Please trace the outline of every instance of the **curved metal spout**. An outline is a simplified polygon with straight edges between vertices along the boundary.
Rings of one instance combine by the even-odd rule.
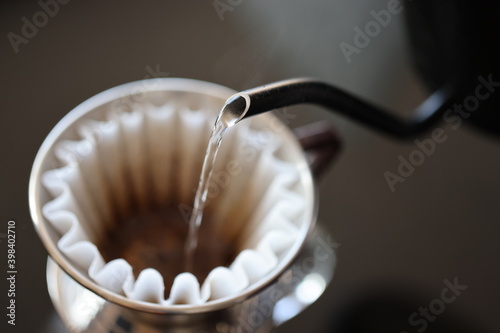
[[[247,101],[244,107],[240,105],[233,107],[241,110],[238,121],[271,110],[291,105],[307,103],[323,106],[332,111],[340,113],[371,127],[393,136],[404,139],[412,138],[429,129],[442,115],[449,106],[450,89],[444,88],[436,92],[417,108],[409,119],[401,119],[382,109],[372,105],[332,85],[311,78],[296,78],[263,85],[237,93],[229,98],[224,108],[233,109],[232,103]]]

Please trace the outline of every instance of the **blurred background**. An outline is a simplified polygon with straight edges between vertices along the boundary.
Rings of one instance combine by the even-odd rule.
[[[47,255],[34,230],[29,213],[27,196],[29,173],[38,148],[51,129],[66,113],[88,98],[106,89],[126,82],[154,77],[182,77],[210,81],[239,90],[277,80],[301,76],[315,77],[334,84],[402,115],[407,114],[430,94],[414,67],[403,12],[391,15],[391,20],[362,47],[347,57],[341,43],[355,44],[356,27],[362,28],[375,17],[370,12],[389,8],[389,0],[322,0],[222,1],[227,6],[219,7],[217,1],[61,1],[57,11],[34,31],[23,31],[25,20],[42,19],[35,14],[45,9],[38,1],[0,2],[0,22],[3,37],[0,45],[2,110],[0,114],[1,233],[5,233],[7,221],[15,219],[17,236],[17,326],[7,326],[4,314],[0,326],[14,332],[66,332],[54,311],[46,290],[45,269]],[[500,264],[500,209],[500,147],[498,139],[465,125],[454,128],[444,122],[435,126],[444,130],[446,138],[404,182],[397,183],[392,191],[384,175],[387,171],[397,174],[401,156],[406,159],[419,147],[412,141],[400,142],[316,107],[302,106],[288,109],[291,128],[326,119],[337,127],[344,141],[343,151],[320,181],[319,221],[340,245],[334,279],[321,298],[304,312],[279,328],[277,332],[415,332],[424,325],[410,325],[409,317],[441,296],[446,280],[468,286],[442,313],[427,321],[425,332],[499,332]],[[4,234],[1,239],[1,268],[5,271],[7,249]],[[5,310],[7,286],[3,280],[1,292]]]

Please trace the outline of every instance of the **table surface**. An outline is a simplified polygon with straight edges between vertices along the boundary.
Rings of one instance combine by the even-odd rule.
[[[52,127],[71,109],[94,94],[116,85],[153,76],[184,77],[210,81],[236,89],[243,89],[280,79],[302,76],[318,77],[401,114],[407,114],[428,95],[412,68],[402,14],[393,14],[390,23],[371,38],[369,44],[347,59],[340,46],[343,41],[352,45],[356,27],[363,27],[373,19],[369,11],[387,8],[387,1],[243,1],[233,1],[229,11],[218,13],[213,2],[188,1],[173,3],[148,0],[139,2],[110,0],[105,2],[91,1],[73,1],[59,5],[57,12],[45,18],[37,14],[43,9],[37,1],[3,1],[0,5],[0,20],[5,37],[0,44],[0,53],[3,109],[0,113],[1,191],[0,233],[5,233],[7,220],[17,221],[17,326],[7,326],[4,314],[0,327],[7,327],[9,332],[63,332],[46,291],[45,275],[46,253],[34,230],[28,210],[27,191],[30,170],[37,150]],[[344,150],[319,183],[320,201],[319,220],[340,245],[335,277],[322,298],[299,316],[279,328],[277,332],[387,332],[414,331],[421,326],[409,325],[411,314],[439,299],[448,281],[468,286],[444,311],[426,322],[428,332],[498,332],[499,295],[500,211],[497,206],[500,195],[500,147],[498,140],[488,137],[465,125],[455,129],[444,123],[435,126],[444,130],[446,139],[392,192],[384,176],[385,171],[396,172],[401,158],[408,159],[419,147],[413,142],[398,142],[316,107],[303,106],[290,108],[290,126],[295,127],[322,119],[334,123],[344,139]],[[32,21],[34,17],[41,21],[36,31],[25,31],[27,37],[12,43],[8,36],[12,33],[22,36],[25,20]],[[1,252],[6,253],[5,238],[1,238]],[[7,262],[1,254],[2,270]]]

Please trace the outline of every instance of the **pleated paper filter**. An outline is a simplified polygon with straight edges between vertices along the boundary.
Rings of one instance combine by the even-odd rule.
[[[256,118],[245,120],[229,130],[223,140],[210,187],[192,273],[184,272],[184,248],[193,201],[210,132],[221,105],[220,101],[181,92],[137,93],[134,98],[126,97],[102,106],[99,112],[91,113],[76,121],[72,129],[54,144],[52,167],[43,174],[42,182],[51,197],[43,206],[43,215],[54,230],[56,246],[80,272],[104,288],[133,300],[157,303],[164,305],[201,304],[237,294],[272,272],[296,242],[299,231],[303,226],[307,203],[295,160],[297,151],[285,149],[282,137],[276,134],[275,127],[283,126],[275,117],[271,123]]]

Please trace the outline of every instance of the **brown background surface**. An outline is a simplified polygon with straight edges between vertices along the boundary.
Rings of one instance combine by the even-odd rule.
[[[244,1],[220,20],[211,1],[72,1],[60,7],[58,13],[15,53],[6,36],[10,32],[20,34],[24,17],[30,18],[42,8],[34,1],[3,1],[0,5],[0,79],[1,83],[0,140],[1,181],[0,204],[0,233],[4,233],[8,219],[17,221],[18,278],[17,285],[17,326],[7,332],[63,332],[54,313],[46,290],[45,275],[46,253],[35,233],[28,210],[27,193],[29,174],[36,152],[51,128],[72,108],[98,92],[119,84],[148,77],[148,68],[159,68],[163,76],[194,78],[241,89],[275,80],[299,76],[317,77],[342,87],[381,105],[406,114],[427,95],[411,66],[402,15],[393,16],[390,24],[347,64],[338,45],[343,41],[353,44],[354,26],[362,27],[371,20],[370,11],[387,8],[387,1]],[[500,209],[500,146],[498,141],[465,126],[455,130],[444,124],[437,125],[445,130],[448,139],[392,193],[382,176],[386,170],[396,172],[399,154],[406,157],[416,148],[414,143],[399,143],[347,120],[314,107],[304,106],[290,109],[296,117],[290,122],[292,127],[322,119],[335,123],[345,140],[344,151],[320,182],[320,221],[340,244],[335,277],[324,296],[301,315],[279,328],[278,332],[333,332],[333,327],[346,320],[346,313],[366,301],[374,300],[374,310],[364,317],[364,324],[375,332],[399,332],[396,322],[406,322],[409,315],[440,295],[444,279],[457,279],[469,288],[428,327],[429,332],[447,322],[456,327],[471,328],[471,332],[498,332],[500,264]],[[6,247],[2,237],[0,266],[4,272]],[[1,309],[6,305],[6,286],[2,285]],[[409,303],[408,310],[398,305],[399,300]],[[2,311],[0,327],[4,327],[6,320]]]

